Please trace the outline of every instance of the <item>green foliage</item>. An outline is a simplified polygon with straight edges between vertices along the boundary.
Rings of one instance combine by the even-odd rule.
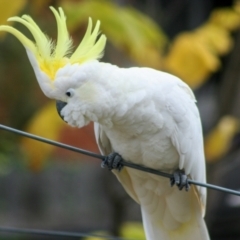
[[[62,6],[65,12],[68,17],[67,22],[70,32],[75,32],[80,29],[83,24],[85,25],[88,18],[90,15],[94,21],[99,20],[101,21],[101,27],[102,31],[107,37],[108,41],[112,43],[115,47],[120,49],[123,51],[138,64],[157,68],[161,68],[161,56],[165,48],[168,41],[166,36],[157,24],[147,16],[141,13],[135,9],[130,7],[121,7],[106,0],[97,1],[99,0],[87,0],[79,2],[71,2],[63,1]]]

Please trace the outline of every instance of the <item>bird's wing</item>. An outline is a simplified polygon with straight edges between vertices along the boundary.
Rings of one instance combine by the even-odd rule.
[[[99,124],[95,122],[94,125],[94,130],[96,141],[100,150],[102,155],[107,155],[113,152],[114,150],[111,145],[111,143],[104,131]],[[126,192],[138,203],[139,203],[138,197],[137,196],[134,190],[131,179],[127,170],[127,168],[123,168],[120,172],[116,170],[112,170],[112,171],[117,177],[123,186]]]
[[[201,182],[206,182],[205,169],[205,160],[203,146],[203,142],[202,131],[199,113],[195,103],[196,101],[194,96],[190,88],[186,84],[182,82],[178,82],[173,88],[168,95],[166,99],[166,110],[167,118],[171,120],[166,124],[172,124],[168,126],[171,130],[170,133],[170,137],[174,146],[177,150],[180,158],[179,163],[179,169],[184,169],[186,174],[190,176],[194,180]],[[202,187],[196,187],[195,191],[202,207],[202,213],[205,214],[206,196],[206,189]]]

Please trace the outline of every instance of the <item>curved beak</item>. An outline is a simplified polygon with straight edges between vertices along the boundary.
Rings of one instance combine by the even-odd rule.
[[[60,117],[64,120],[63,116],[61,114],[61,110],[68,104],[65,102],[63,102],[59,100],[57,100],[56,103],[56,108],[58,113]]]

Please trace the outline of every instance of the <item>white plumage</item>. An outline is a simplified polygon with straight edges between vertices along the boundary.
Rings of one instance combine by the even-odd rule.
[[[95,133],[98,145],[102,153],[106,155],[114,151],[118,153],[126,160],[138,164],[171,173],[177,169],[182,169],[193,179],[205,183],[205,165],[201,124],[193,93],[188,86],[176,77],[166,73],[147,68],[135,68],[123,69],[109,64],[94,61],[83,64],[74,70],[64,83],[65,71],[69,73],[74,66],[69,65],[59,71],[56,77],[55,84],[62,82],[57,89],[57,99],[63,99],[65,92],[70,88],[76,92],[71,98],[64,98],[67,103],[61,113],[66,121],[73,126],[82,127],[91,121],[95,122]],[[164,239],[209,239],[203,218],[205,210],[206,198],[206,189],[192,186],[189,192],[181,191],[176,187],[171,187],[168,179],[125,167],[121,172],[113,171],[129,195],[141,205],[142,216],[147,239],[151,240]],[[59,92],[62,92],[62,97],[58,96]]]

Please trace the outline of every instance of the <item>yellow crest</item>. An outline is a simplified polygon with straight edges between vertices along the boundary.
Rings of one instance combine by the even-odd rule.
[[[49,77],[49,78],[53,80],[58,69],[62,67],[68,63],[74,64],[75,63],[82,63],[91,60],[95,59],[99,59],[102,57],[106,42],[106,36],[102,34],[96,42],[99,33],[100,21],[97,21],[96,26],[92,32],[92,20],[93,19],[89,18],[88,26],[85,35],[76,50],[72,54],[72,40],[68,32],[66,24],[66,18],[62,9],[63,8],[59,8],[59,12],[52,7],[50,7],[56,19],[58,32],[57,41],[55,44],[49,37],[45,35],[34,21],[30,16],[24,15],[20,18],[21,17],[13,17],[8,19],[8,21],[14,21],[19,22],[26,26],[29,30],[33,36],[35,43],[29,39],[20,32],[14,28],[9,26],[0,26],[0,31],[6,31],[14,35],[23,44],[25,48],[29,49],[35,56],[37,60],[42,71],[46,73]]]

